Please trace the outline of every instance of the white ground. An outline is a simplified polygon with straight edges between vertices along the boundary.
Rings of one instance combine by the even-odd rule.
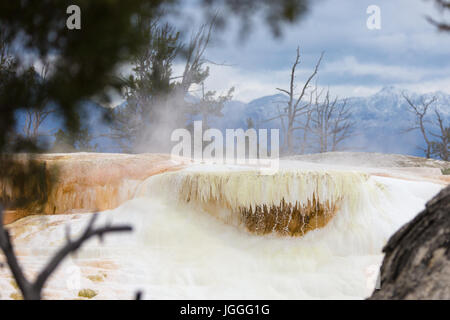
[[[369,180],[359,190],[356,209],[342,208],[326,227],[309,233],[300,238],[272,236],[256,236],[222,222],[192,205],[176,204],[171,197],[154,196],[144,193],[114,210],[102,212],[98,224],[110,219],[115,223],[129,223],[135,227],[133,234],[108,236],[103,244],[94,239],[79,253],[65,262],[50,281],[45,292],[47,298],[76,299],[80,289],[92,289],[98,294],[94,299],[131,299],[137,289],[143,290],[145,299],[185,298],[194,299],[360,299],[368,296],[373,289],[382,256],[381,249],[389,237],[402,225],[413,218],[444,185],[423,181],[411,181],[386,177],[370,176]],[[10,226],[22,264],[31,277],[65,240],[65,225],[70,225],[73,234],[80,232],[90,217],[89,213],[76,215],[32,216],[16,222]],[[282,167],[315,170],[365,171],[371,173],[371,169],[306,164],[295,161],[285,161]],[[9,299],[17,290],[11,282],[8,272],[4,269],[0,273],[0,299]],[[216,167],[212,166],[198,167],[187,169],[197,171],[203,167],[205,174]]]

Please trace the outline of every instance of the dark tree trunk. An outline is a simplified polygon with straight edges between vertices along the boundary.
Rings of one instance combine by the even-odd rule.
[[[375,290],[370,299],[450,299],[450,185],[427,203],[426,208],[410,222],[404,226],[392,236],[383,250],[385,255],[381,269],[381,290]]]

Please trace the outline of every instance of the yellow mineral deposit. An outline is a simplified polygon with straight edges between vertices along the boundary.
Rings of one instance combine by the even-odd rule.
[[[102,210],[96,223],[125,223],[133,226],[133,232],[126,235],[109,235],[102,244],[95,240],[89,241],[77,255],[66,260],[52,277],[44,291],[44,298],[52,299],[133,299],[136,290],[142,290],[147,299],[300,299],[304,298],[351,299],[367,297],[373,290],[368,279],[370,270],[377,270],[383,258],[382,248],[393,233],[413,218],[446,183],[439,170],[408,168],[375,168],[287,161],[280,161],[280,171],[268,176],[249,166],[232,166],[191,163],[185,160],[173,161],[168,155],[123,155],[75,154],[71,155],[47,155],[37,157],[36,175],[28,185],[11,180],[0,183],[0,196],[12,199],[23,194],[24,206],[9,207],[9,223],[23,215],[25,217],[8,225],[21,264],[31,279],[66,240],[66,224],[74,236],[82,232],[93,211]],[[0,291],[2,298],[21,299],[7,267],[0,270]],[[39,203],[31,201],[32,192],[39,195]],[[44,174],[46,183],[42,185],[40,178]],[[19,169],[14,176],[22,176]]]
[[[372,190],[374,196],[383,191],[381,187],[369,180],[367,174],[354,172],[295,170],[290,169],[278,172],[272,175],[261,175],[257,170],[249,171],[195,171],[191,170],[166,173],[150,178],[140,185],[137,191],[137,196],[156,194],[178,202],[194,205],[227,223],[237,226],[243,226],[252,233],[261,234],[275,233],[280,235],[301,236],[314,229],[324,227],[343,205],[356,210],[362,190]]]
[[[2,168],[5,172],[0,175],[0,199],[7,203],[11,203],[4,217],[4,223],[7,224],[31,214],[59,214],[63,213],[101,211],[118,207],[122,203],[132,198],[136,188],[141,182],[152,175],[181,168],[188,162],[182,159],[174,160],[170,155],[156,154],[145,154],[137,155],[77,153],[71,154],[35,155],[31,157],[24,154],[6,159],[1,159]]]

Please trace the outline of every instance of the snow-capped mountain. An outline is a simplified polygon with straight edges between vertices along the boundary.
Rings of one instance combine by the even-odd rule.
[[[437,129],[433,123],[435,118],[434,109],[438,110],[443,116],[448,126],[450,122],[450,95],[442,92],[429,93],[421,95],[394,87],[386,87],[374,94],[366,97],[352,97],[346,99],[348,105],[351,109],[353,121],[355,122],[355,135],[346,141],[343,147],[347,150],[406,154],[423,156],[423,152],[418,148],[424,145],[423,138],[418,130],[405,133],[404,130],[414,125],[415,119],[413,114],[409,110],[407,103],[403,96],[403,92],[414,102],[419,104],[422,100],[427,101],[433,97],[437,98],[428,112],[426,127],[430,130]],[[280,119],[265,121],[276,116],[286,105],[288,98],[285,94],[277,94],[259,98],[247,103],[234,100],[227,102],[222,112],[224,117],[213,117],[209,119],[209,126],[223,130],[240,128],[247,129],[247,119],[251,118],[256,128],[282,128]],[[102,114],[96,105],[90,104],[86,111],[86,116],[82,119],[85,125],[91,129],[91,133],[95,138],[93,143],[97,144],[99,152],[119,152],[120,150],[115,142],[105,136],[108,131],[108,124],[101,121]],[[41,132],[49,134],[54,133],[62,124],[61,120],[52,116],[42,125]],[[25,114],[22,112],[17,115],[17,127],[20,132],[24,125]]]
[[[434,109],[438,110],[449,124],[450,120],[450,95],[439,91],[425,94],[419,94],[395,87],[389,86],[370,96],[364,97],[352,97],[346,99],[348,105],[351,109],[353,119],[355,123],[355,135],[350,139],[346,141],[344,147],[349,150],[407,154],[416,155],[423,155],[418,147],[423,146],[423,139],[419,131],[414,131],[405,133],[404,130],[414,125],[415,118],[409,109],[403,94],[407,95],[413,102],[418,104],[422,101],[429,101],[433,96],[437,99],[431,106],[428,112],[426,125],[429,130],[434,130],[433,120],[435,116]],[[264,128],[281,128],[281,123],[278,119],[267,122],[263,121],[275,117],[286,105],[288,98],[284,93],[258,98],[246,104],[238,101],[231,101],[223,109],[224,117],[211,119],[210,125],[221,129],[232,128],[247,128],[246,118],[252,118],[257,127]]]

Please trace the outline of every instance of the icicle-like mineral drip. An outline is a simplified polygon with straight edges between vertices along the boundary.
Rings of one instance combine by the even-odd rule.
[[[369,184],[367,175],[363,173],[340,171],[333,172],[315,171],[285,170],[273,175],[261,175],[256,171],[225,171],[221,172],[201,171],[182,171],[165,173],[148,179],[138,189],[136,196],[157,195],[180,204],[187,203],[197,206],[224,221],[239,226],[244,226],[248,231],[258,234],[276,233],[284,235],[301,236],[313,229],[324,227],[344,205],[349,210],[357,210],[361,191],[365,184]]]

